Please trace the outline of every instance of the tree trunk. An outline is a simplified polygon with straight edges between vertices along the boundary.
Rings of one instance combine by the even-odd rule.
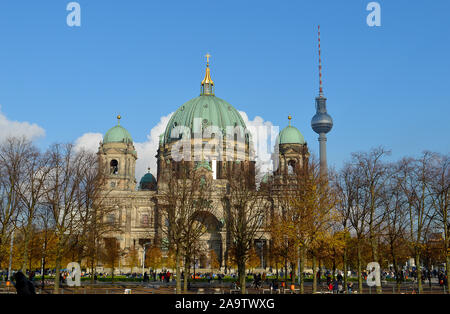
[[[361,254],[360,241],[358,238],[357,247],[357,255],[358,273],[358,277],[359,293],[361,294],[363,290],[362,272],[361,267],[362,269],[361,262]]]
[[[374,240],[375,244],[373,244],[373,249],[372,247],[373,253],[373,258],[374,262],[379,262],[378,257],[378,247],[375,241]],[[382,294],[382,286],[380,285],[381,286],[376,286],[376,293],[378,294]]]
[[[419,294],[423,292],[422,283],[422,274],[420,266],[420,254],[417,249],[416,254],[415,260],[416,264],[417,275],[418,287],[418,292]]]
[[[344,275],[343,273],[344,287],[346,292],[348,293],[347,276],[347,248],[345,245],[343,253],[343,269]]]
[[[92,256],[91,260],[91,264],[90,262],[91,268],[91,274],[90,279],[92,285],[94,282],[94,278],[95,274],[94,269],[94,259]]]
[[[111,277],[112,275],[112,281],[114,284],[114,270],[115,270],[114,266],[114,262],[113,260],[112,268],[112,272]]]
[[[335,256],[333,256],[332,263],[332,276],[333,280],[337,279],[335,278],[336,274],[335,276],[336,270],[336,265]]]
[[[26,271],[27,267],[26,265],[28,260],[29,246],[30,238],[30,234],[31,226],[32,222],[30,218],[28,218],[27,225],[25,229],[24,244],[23,256],[22,265],[22,273],[26,275]],[[31,272],[31,267],[30,270]]]
[[[60,254],[57,253],[58,256],[56,257],[55,266],[55,271],[54,288],[54,294],[59,294],[60,280],[59,281],[60,276],[61,260]]]
[[[294,261],[291,265],[292,265],[292,274],[291,283],[294,284],[295,284],[296,271],[297,265]]]
[[[278,268],[278,263],[277,262],[275,263],[276,269],[276,279],[278,280],[279,279]]]
[[[187,293],[188,289],[189,270],[190,262],[188,258],[185,258],[184,269],[183,289],[184,293]]]
[[[244,294],[246,293],[246,280],[245,265],[245,261],[240,261],[238,264],[238,272],[241,289],[241,293]]]
[[[313,279],[313,291],[312,289],[313,294],[317,292],[317,279],[316,262],[316,257],[314,253],[312,255],[312,261]]]
[[[300,288],[300,293],[303,294],[304,294],[304,275],[303,277],[304,269],[304,261],[305,253],[303,248],[300,248],[300,265],[299,270]]]
[[[401,279],[399,275],[399,271],[396,256],[395,251],[393,246],[391,243],[391,255],[393,263],[393,266],[395,274],[396,280],[397,290],[398,294],[400,292],[401,284]]]
[[[177,294],[181,294],[181,282],[180,277],[181,279],[180,266],[180,260],[181,258],[180,253],[178,248],[176,251],[176,292]]]
[[[445,253],[447,254],[446,261],[446,265],[447,281],[447,294],[450,294],[450,256],[448,252]]]

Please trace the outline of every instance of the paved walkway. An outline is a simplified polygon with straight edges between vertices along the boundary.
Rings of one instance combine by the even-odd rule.
[[[175,294],[175,282],[166,283],[158,282],[143,283],[129,282],[101,283],[93,284],[85,283],[80,287],[68,287],[64,285],[61,289],[61,294],[124,294],[125,289],[130,289],[132,294]],[[186,293],[191,294],[229,294],[235,292],[231,290],[231,283],[221,283],[215,282],[210,284],[203,282],[194,282],[190,284],[190,290]],[[414,291],[417,292],[417,284],[411,283],[404,283],[399,292],[395,283],[389,282],[382,285],[383,294],[410,294]],[[436,283],[432,283],[431,288],[427,281],[423,286],[423,294],[443,294],[445,289]],[[262,288],[258,289],[252,288],[248,282],[247,290],[249,294],[253,294],[272,293],[268,285],[264,284]],[[15,288],[11,286],[7,288],[4,282],[0,282],[0,294],[10,294],[15,293]],[[42,290],[38,284],[35,291],[39,294],[49,294],[53,293],[53,286],[47,286]],[[312,294],[312,283],[307,281],[304,285],[304,290],[306,294]],[[376,289],[364,285],[363,294],[376,294]],[[318,293],[329,293],[324,281],[318,287]],[[353,286],[353,290],[359,290],[357,281]],[[293,293],[287,289],[279,291],[282,293]],[[297,284],[295,293],[300,293]]]

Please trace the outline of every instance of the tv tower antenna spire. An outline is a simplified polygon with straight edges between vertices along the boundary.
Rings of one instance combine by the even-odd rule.
[[[316,98],[316,113],[312,119],[311,124],[312,128],[315,132],[319,134],[320,156],[320,172],[322,176],[327,176],[327,164],[326,143],[327,139],[326,134],[332,129],[333,125],[333,121],[331,117],[327,112],[326,103],[326,99],[323,93],[322,68],[321,52],[320,29],[320,24],[318,27],[318,42],[319,64],[319,94]]]

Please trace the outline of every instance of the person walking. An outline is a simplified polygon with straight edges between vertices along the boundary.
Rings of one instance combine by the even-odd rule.
[[[327,281],[327,285],[330,285],[331,284],[331,280],[332,278],[330,273],[328,271],[326,277]]]
[[[338,292],[338,281],[336,280],[334,280],[332,285],[333,293],[333,294],[337,294]]]
[[[348,293],[351,294],[352,294],[353,283],[352,282],[348,282],[347,287]]]
[[[340,273],[342,272],[338,272],[338,274],[336,278],[337,278],[338,282],[342,282],[343,278],[342,274]]]

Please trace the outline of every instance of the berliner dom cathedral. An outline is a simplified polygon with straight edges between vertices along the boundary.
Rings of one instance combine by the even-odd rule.
[[[273,192],[284,181],[298,169],[307,164],[309,155],[307,144],[301,132],[292,123],[289,115],[288,125],[278,134],[273,161],[273,171],[263,174],[262,179],[256,182],[257,174],[254,149],[251,136],[242,117],[233,105],[216,96],[216,85],[212,78],[208,53],[205,74],[200,86],[200,95],[181,105],[173,114],[159,140],[159,146],[156,157],[157,161],[157,169],[151,169],[137,182],[135,178],[135,164],[139,157],[134,146],[132,136],[126,129],[122,116],[117,116],[117,124],[105,133],[99,147],[98,154],[107,171],[105,188],[108,192],[108,199],[117,206],[108,219],[115,220],[121,231],[107,235],[117,239],[123,251],[137,249],[142,266],[143,251],[151,245],[160,245],[164,238],[160,226],[164,224],[162,212],[162,195],[169,179],[179,171],[181,161],[191,171],[203,171],[210,181],[210,197],[219,201],[227,191],[226,187],[233,177],[229,175],[238,171],[248,179],[248,183],[256,190],[267,184],[273,185]],[[202,238],[203,245],[194,262],[196,269],[207,271],[211,266],[210,253],[214,251],[222,270],[226,271],[230,246],[227,225],[224,221],[224,211],[220,202],[213,202],[216,207],[212,216],[205,220],[207,232]],[[264,230],[260,230],[262,235],[255,240],[255,250],[261,258],[260,268],[269,267],[270,243],[270,234]],[[213,149],[201,149],[206,147],[213,147]]]

